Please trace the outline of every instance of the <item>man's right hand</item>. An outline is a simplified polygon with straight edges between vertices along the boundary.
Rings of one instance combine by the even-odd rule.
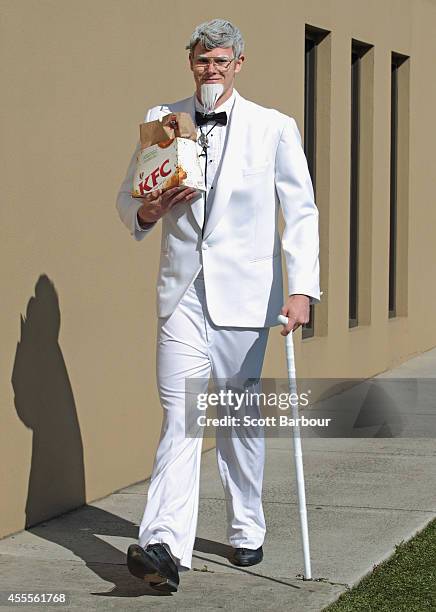
[[[198,193],[196,189],[188,187],[182,189],[175,187],[163,192],[160,190],[153,191],[142,197],[143,203],[138,210],[138,219],[145,224],[156,222],[175,205],[180,202],[188,202],[194,198]]]

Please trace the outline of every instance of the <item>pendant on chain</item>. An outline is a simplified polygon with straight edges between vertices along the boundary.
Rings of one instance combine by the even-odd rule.
[[[209,142],[207,136],[203,133],[200,134],[198,141],[199,145],[203,148],[207,148],[209,146]]]

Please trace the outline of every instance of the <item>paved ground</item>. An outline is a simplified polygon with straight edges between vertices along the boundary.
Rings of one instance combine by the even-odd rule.
[[[225,501],[213,450],[203,454],[199,521],[192,570],[182,574],[179,593],[168,596],[157,595],[129,574],[125,565],[125,552],[129,544],[136,541],[138,523],[142,515],[148,483],[135,484],[92,504],[0,541],[0,591],[35,591],[66,592],[71,600],[70,608],[88,611],[103,609],[131,610],[152,608],[174,610],[250,610],[256,607],[263,611],[283,609],[300,612],[319,611],[391,553],[397,543],[424,527],[436,514],[436,446],[433,437],[408,438],[387,438],[307,439],[303,441],[313,573],[315,581],[303,581],[297,577],[303,570],[291,440],[267,438],[267,460],[264,485],[264,506],[268,530],[264,548],[265,558],[261,564],[243,570],[229,564],[225,533]],[[419,408],[410,405],[408,393],[397,410],[420,432],[436,424],[436,382],[426,387]],[[436,353],[434,349],[381,376],[385,378],[405,377],[436,378]]]

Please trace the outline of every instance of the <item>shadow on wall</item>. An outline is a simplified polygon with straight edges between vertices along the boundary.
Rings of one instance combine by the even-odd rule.
[[[26,510],[26,528],[43,520],[84,504],[86,498],[82,440],[73,393],[58,339],[60,327],[60,313],[58,296],[53,284],[46,275],[41,275],[36,284],[35,297],[31,297],[28,303],[25,317],[21,316],[21,337],[17,347],[12,376],[12,383],[15,395],[15,406],[19,417],[24,424],[33,431],[32,456]]]
[[[118,596],[161,595],[130,575],[125,564],[125,554],[99,537],[103,535],[138,539],[138,525],[97,507],[86,505],[86,495],[82,438],[73,393],[64,359],[58,342],[60,327],[60,312],[58,295],[52,281],[45,275],[40,275],[35,287],[35,296],[30,298],[25,317],[21,316],[21,337],[17,346],[11,381],[14,390],[16,411],[22,422],[33,431],[32,454],[26,508],[25,526],[30,533],[67,549],[83,561],[101,579],[116,585],[108,592],[92,594]],[[102,583],[98,581],[94,584],[98,589]],[[67,512],[78,508],[75,512]]]

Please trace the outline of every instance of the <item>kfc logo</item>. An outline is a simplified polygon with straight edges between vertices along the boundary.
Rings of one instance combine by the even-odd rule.
[[[144,173],[140,173],[139,177],[141,181],[138,186],[139,187],[140,195],[144,195],[144,193],[152,191],[156,187],[157,183],[158,177],[165,177],[171,174],[171,169],[166,170],[165,166],[169,164],[171,160],[167,159],[160,165],[156,168],[142,181]]]

